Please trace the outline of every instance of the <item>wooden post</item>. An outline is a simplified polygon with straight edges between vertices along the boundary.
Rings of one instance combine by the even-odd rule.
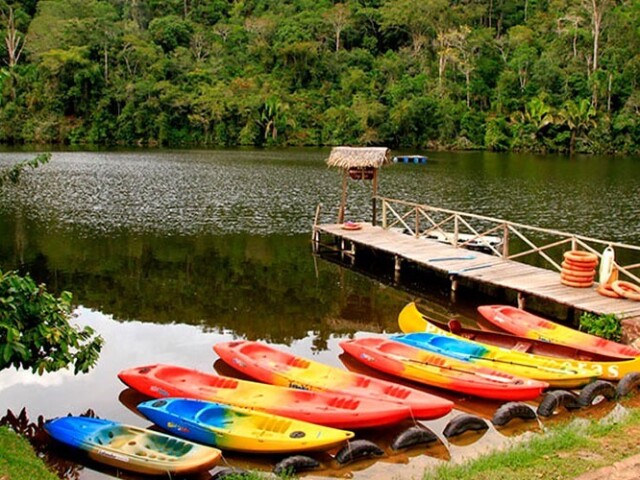
[[[456,214],[454,218],[454,247],[458,249],[459,235],[459,218],[457,214]]]
[[[374,170],[372,182],[372,226],[377,226],[377,206],[376,202],[377,192],[377,182],[378,168],[375,168]]]
[[[451,275],[450,277],[451,285],[451,290],[452,292],[456,292],[457,291],[458,283],[457,279],[455,275]]]
[[[340,224],[344,223],[345,210],[347,197],[348,175],[347,169],[343,169],[342,186],[341,201],[339,209],[337,223]]]
[[[383,200],[382,203],[382,228],[386,230],[387,228],[387,205],[386,201]]]
[[[508,259],[509,255],[509,228],[507,223],[505,222],[503,230],[502,258],[504,259]]]
[[[526,298],[523,292],[518,292],[517,298],[517,302],[518,308],[523,309],[525,308],[525,304]]]

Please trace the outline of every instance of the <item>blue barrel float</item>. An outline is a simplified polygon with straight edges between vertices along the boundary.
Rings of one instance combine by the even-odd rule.
[[[394,164],[395,163],[406,163],[423,164],[427,162],[427,158],[426,156],[418,155],[409,155],[407,156],[397,156],[393,157]]]

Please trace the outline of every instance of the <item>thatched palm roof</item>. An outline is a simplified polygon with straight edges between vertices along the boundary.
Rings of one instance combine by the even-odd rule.
[[[392,162],[391,155],[391,151],[385,147],[334,147],[331,152],[327,162],[328,166],[346,169],[353,167],[371,167],[378,168],[384,165]]]

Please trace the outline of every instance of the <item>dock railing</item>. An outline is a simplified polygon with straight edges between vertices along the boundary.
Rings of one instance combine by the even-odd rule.
[[[504,259],[530,263],[561,271],[562,251],[578,249],[591,252],[602,258],[602,250],[607,247],[612,247],[615,252],[615,265],[620,275],[640,284],[640,279],[634,271],[640,267],[640,247],[632,245],[587,237],[555,230],[526,225],[496,218],[462,212],[378,196],[376,200],[382,204],[382,229],[399,229],[404,233],[419,238],[434,238],[460,248],[480,248]]]

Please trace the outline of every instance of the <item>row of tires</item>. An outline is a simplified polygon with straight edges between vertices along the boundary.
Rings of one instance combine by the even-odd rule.
[[[588,407],[598,399],[615,400],[626,396],[634,390],[640,388],[640,372],[633,372],[622,378],[616,385],[604,380],[597,380],[587,385],[578,393],[567,390],[553,390],[546,393],[536,409],[530,405],[523,402],[508,402],[500,406],[494,413],[491,422],[495,427],[506,426],[512,419],[532,420],[542,417],[550,417],[561,407],[572,410]],[[438,441],[439,437],[430,429],[422,425],[414,425],[400,432],[390,443],[391,451],[400,451],[419,445],[426,445]],[[363,458],[383,456],[385,452],[373,442],[365,439],[357,439],[351,441],[336,453],[333,458],[341,466]],[[450,439],[463,434],[468,431],[483,431],[490,428],[489,421],[472,414],[459,414],[447,423],[442,433],[445,438]],[[321,464],[317,459],[304,455],[294,455],[285,458],[276,464],[272,472],[279,476],[288,476],[301,472],[319,468]],[[226,478],[242,478],[247,472],[232,468],[226,468],[214,473],[210,480],[222,480]]]

